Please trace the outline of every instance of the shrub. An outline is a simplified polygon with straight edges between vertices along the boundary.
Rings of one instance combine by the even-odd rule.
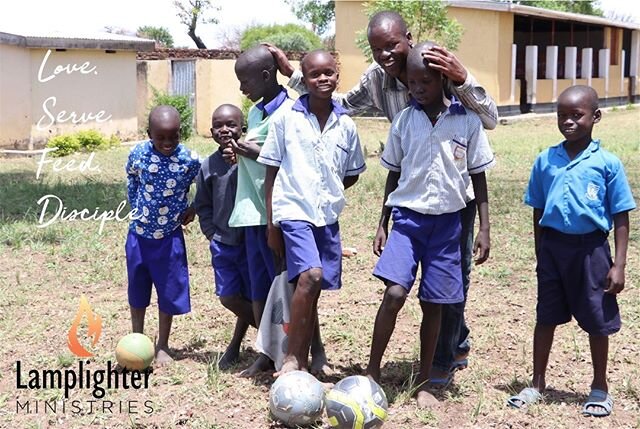
[[[68,155],[77,151],[81,148],[80,142],[75,134],[68,134],[66,135],[60,135],[52,138],[47,142],[46,147],[49,148],[57,148],[57,150],[53,151],[52,154],[55,157],[60,157]]]
[[[153,99],[149,111],[150,111],[155,107],[161,105],[167,105],[175,107],[179,113],[180,117],[180,128],[181,140],[187,140],[192,134],[193,109],[191,107],[189,101],[189,97],[185,95],[170,95],[165,92],[156,90],[155,88],[152,88],[153,94]]]
[[[81,149],[87,151],[93,151],[97,149],[106,147],[108,145],[108,141],[104,135],[95,130],[84,130],[76,133],[76,136],[79,142]]]
[[[263,42],[268,42],[273,44],[285,51],[309,51],[323,47],[322,41],[316,34],[302,26],[295,24],[287,24],[285,25],[259,25],[248,28],[243,34],[240,43],[241,50],[245,50]]]

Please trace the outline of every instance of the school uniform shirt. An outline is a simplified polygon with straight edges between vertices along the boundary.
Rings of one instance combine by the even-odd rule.
[[[238,156],[238,182],[234,208],[228,223],[233,227],[240,227],[266,225],[267,221],[264,194],[264,182],[266,171],[265,166],[248,157]],[[272,100],[268,103],[258,103],[251,108],[248,114],[247,122],[248,130],[244,140],[250,140],[262,147],[268,132],[270,123],[281,115],[283,111],[288,111],[295,101],[288,97],[286,89],[281,86],[281,92]]]
[[[470,176],[483,172],[495,165],[495,159],[479,117],[474,112],[468,111],[459,103],[455,102],[450,104],[433,125],[419,104],[412,99],[410,106],[399,113],[392,123],[387,143],[381,158],[381,164],[390,171],[401,172],[398,186],[388,197],[386,205],[390,207],[404,207],[423,214],[436,215],[455,212],[465,207],[467,202],[474,198]]]
[[[534,164],[524,199],[525,204],[544,211],[539,224],[543,227],[550,227],[566,234],[586,234],[600,229],[605,232],[610,231],[613,225],[613,215],[634,209],[636,205],[621,162],[616,156],[601,148],[599,140],[595,140],[571,161],[564,147],[564,142],[543,151],[537,158]]]
[[[137,144],[131,151],[126,166],[128,199],[132,209],[137,209],[138,218],[131,221],[130,230],[145,238],[161,239],[168,235],[181,225],[181,216],[188,206],[187,195],[189,188],[200,168],[200,163],[197,153],[188,149],[180,143],[170,156],[166,156],[154,149],[151,140]]]
[[[380,65],[372,63],[361,77],[359,83],[346,94],[340,94],[334,93],[333,98],[348,110],[349,115],[353,115],[373,108],[384,113],[390,123],[398,113],[407,107],[410,99],[408,88],[399,80],[388,75]],[[451,81],[447,80],[447,90],[467,107],[477,113],[486,129],[494,129],[497,124],[498,112],[495,102],[468,71],[465,83],[459,86],[454,85]],[[302,94],[307,92],[302,77],[301,71],[297,70],[291,76],[288,86]]]
[[[240,245],[243,241],[243,229],[229,227],[229,218],[234,207],[237,184],[237,164],[231,165],[224,160],[221,150],[217,150],[202,163],[200,171],[196,179],[197,189],[194,202],[201,230],[206,237],[230,246]]]
[[[258,161],[262,164],[281,168],[276,177],[272,193],[272,222],[277,225],[280,221],[287,220],[307,221],[318,227],[334,224],[345,205],[343,179],[347,176],[356,176],[365,171],[366,167],[355,124],[340,105],[333,101],[333,109],[322,132],[315,115],[309,111],[308,95],[300,97],[287,114],[280,117],[273,122]]]

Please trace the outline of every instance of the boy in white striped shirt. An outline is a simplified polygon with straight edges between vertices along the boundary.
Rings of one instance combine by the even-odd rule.
[[[410,105],[394,118],[381,162],[389,171],[385,188],[384,203],[377,233],[373,245],[374,254],[381,256],[373,274],[385,282],[386,290],[376,318],[367,374],[379,381],[381,360],[395,326],[396,319],[416,278],[418,263],[423,267],[419,295],[423,316],[420,334],[420,371],[416,381],[418,385],[417,400],[419,408],[436,404],[438,400],[426,389],[441,322],[441,305],[462,302],[464,298],[461,274],[460,236],[461,230],[460,210],[475,196],[479,211],[480,227],[474,246],[477,265],[488,259],[490,244],[487,187],[484,171],[494,165],[495,161],[479,117],[456,102],[444,99],[442,74],[429,67],[421,52],[432,44],[428,42],[412,48],[407,58],[407,79],[412,98]],[[391,216],[394,222],[387,241],[388,224]]]

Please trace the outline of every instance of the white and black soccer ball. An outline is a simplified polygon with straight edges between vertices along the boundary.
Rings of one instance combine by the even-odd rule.
[[[326,409],[330,426],[337,429],[364,429],[381,428],[388,415],[388,404],[386,396],[382,388],[373,380],[364,376],[349,376],[337,383],[326,395]]]
[[[324,409],[325,399],[324,389],[321,383],[313,376],[307,372],[299,371],[293,371],[282,375],[275,381],[270,390],[269,403],[270,411],[273,418],[289,426],[303,426],[312,424],[321,418]]]

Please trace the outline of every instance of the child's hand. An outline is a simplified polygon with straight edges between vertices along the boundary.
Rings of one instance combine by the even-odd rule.
[[[224,147],[222,151],[222,155],[224,160],[229,164],[233,165],[233,164],[237,163],[237,158],[235,153],[231,145],[227,145],[229,146]]]
[[[387,237],[387,230],[383,226],[379,226],[375,237],[373,243],[373,252],[376,256],[380,256],[383,250],[386,243]]]
[[[279,48],[271,44],[267,43],[262,43],[270,52],[274,58],[277,64],[278,69],[284,76],[291,77],[295,69],[290,63],[285,53]]]
[[[183,213],[181,217],[181,222],[183,226],[185,226],[192,222],[195,219],[196,211],[194,207],[190,206]]]
[[[474,244],[473,252],[476,257],[475,260],[475,264],[479,265],[485,262],[489,258],[490,250],[490,234],[488,230],[480,230],[477,235]]]
[[[466,81],[467,71],[454,54],[449,51],[445,48],[440,46],[433,46],[432,48],[426,49],[421,53],[424,58],[429,61],[429,66],[437,71],[442,73],[453,83],[458,86],[462,85]]]
[[[609,271],[607,277],[607,286],[604,292],[611,294],[617,294],[621,292],[624,288],[625,284],[625,279],[624,268],[619,267],[614,264]]]
[[[269,247],[275,255],[279,260],[283,260],[284,256],[284,241],[282,235],[281,229],[272,224],[267,227],[267,242]]]

